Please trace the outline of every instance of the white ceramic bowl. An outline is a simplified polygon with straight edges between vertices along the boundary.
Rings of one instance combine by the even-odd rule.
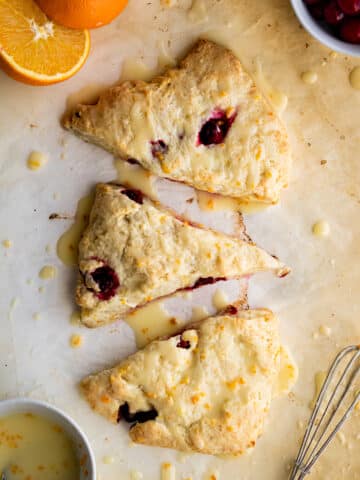
[[[0,417],[18,413],[29,412],[47,419],[61,426],[65,432],[73,442],[76,449],[78,458],[85,458],[85,462],[81,467],[81,472],[79,480],[96,480],[96,465],[94,456],[89,443],[85,435],[75,421],[63,412],[56,408],[44,402],[25,398],[16,398],[0,401]]]
[[[326,30],[326,27],[322,26],[318,21],[311,16],[303,0],[291,0],[291,3],[296,14],[300,22],[307,31],[314,37],[323,44],[335,51],[346,54],[351,56],[360,57],[360,45],[352,44],[341,40],[335,37],[331,32]]]

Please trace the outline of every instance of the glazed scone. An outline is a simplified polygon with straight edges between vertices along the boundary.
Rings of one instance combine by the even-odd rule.
[[[91,407],[114,423],[123,419],[131,423],[129,434],[134,442],[150,445],[211,454],[241,454],[252,448],[263,431],[264,423],[270,407],[274,387],[280,366],[280,345],[277,320],[270,310],[255,310],[239,311],[231,305],[226,313],[206,319],[187,328],[183,333],[167,339],[156,340],[123,361],[116,367],[88,377],[82,383],[82,390]]]
[[[114,184],[98,184],[96,191],[95,200],[90,216],[89,224],[79,244],[79,276],[76,295],[77,304],[82,308],[81,319],[86,326],[95,327],[116,320],[129,311],[159,297],[169,295],[179,290],[193,288],[222,279],[242,277],[264,270],[273,270],[281,276],[289,272],[279,260],[250,242],[215,232],[179,219],[175,214],[144,196],[138,191],[131,190]]]
[[[96,105],[79,105],[64,121],[64,126],[87,141],[97,144],[126,160],[136,161],[144,167],[157,175],[186,183],[198,189],[253,201],[276,203],[282,188],[288,184],[290,161],[290,150],[286,130],[268,103],[258,90],[250,76],[246,72],[238,59],[229,49],[207,40],[199,40],[178,67],[168,70],[163,76],[157,77],[148,83],[141,81],[127,81],[103,93]]]

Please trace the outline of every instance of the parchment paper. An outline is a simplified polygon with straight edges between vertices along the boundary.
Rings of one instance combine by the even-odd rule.
[[[333,55],[301,29],[287,0],[197,0],[190,12],[191,2],[179,0],[171,6],[162,6],[156,1],[131,0],[127,10],[109,26],[92,32],[92,51],[86,66],[72,79],[56,86],[39,88],[19,84],[0,73],[0,238],[13,241],[11,249],[0,248],[1,263],[0,286],[0,396],[27,395],[50,401],[69,412],[84,428],[95,450],[100,478],[108,480],[127,480],[132,469],[142,472],[146,480],[158,479],[161,461],[172,461],[176,466],[177,478],[207,479],[215,471],[218,479],[281,480],[286,478],[288,466],[298,447],[310,410],[309,403],[314,395],[314,373],[325,369],[340,347],[360,341],[359,309],[360,305],[360,190],[360,91],[353,90],[348,80],[349,71],[360,62],[341,55]],[[68,320],[74,308],[72,299],[75,271],[61,264],[55,253],[56,240],[72,221],[48,221],[51,212],[74,213],[78,199],[87,194],[96,182],[115,179],[112,156],[61,130],[59,119],[67,105],[119,80],[124,59],[138,59],[155,72],[159,55],[177,59],[199,35],[209,36],[231,47],[251,73],[255,74],[259,61],[268,84],[288,96],[288,105],[282,116],[290,134],[294,155],[293,178],[279,206],[246,218],[248,230],[255,241],[291,266],[294,273],[281,281],[265,274],[250,280],[250,305],[271,308],[280,316],[283,341],[292,350],[300,370],[299,380],[292,395],[274,401],[266,432],[251,456],[229,460],[196,455],[184,458],[171,451],[130,445],[125,426],[113,426],[92,412],[78,394],[76,384],[86,374],[112,364],[135,349],[131,330],[122,322],[97,330],[74,327]],[[346,437],[336,440],[312,474],[313,479],[360,479],[359,431],[360,417],[357,412],[344,432]],[[33,149],[48,153],[49,163],[42,169],[34,173],[26,168],[26,158]],[[312,234],[311,227],[318,220],[328,220],[331,230],[329,237],[319,238]],[[44,264],[57,265],[59,275],[52,281],[39,280],[38,272]],[[84,345],[76,350],[69,348],[69,336],[77,332],[84,336]],[[318,82],[309,86],[301,80],[301,73],[310,70],[318,73]],[[171,190],[162,187],[162,198],[171,203],[176,187],[171,183]],[[321,325],[329,326],[332,332],[329,337],[317,333]],[[102,463],[103,455],[114,456],[114,464]],[[215,221],[218,228],[223,228],[220,214]],[[35,312],[41,313],[38,321],[31,318]]]

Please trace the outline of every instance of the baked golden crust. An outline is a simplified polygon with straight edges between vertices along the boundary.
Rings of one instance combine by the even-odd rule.
[[[279,261],[251,242],[232,237],[191,224],[176,217],[173,213],[139,193],[114,184],[98,184],[95,200],[91,213],[89,225],[85,231],[79,245],[79,276],[76,294],[77,303],[82,309],[82,322],[88,326],[95,327],[119,319],[123,314],[156,298],[169,295],[180,289],[189,288],[217,279],[242,277],[264,270],[272,270],[281,275],[288,270]]]
[[[91,407],[113,422],[119,421],[119,408],[124,404],[135,422],[139,417],[139,412],[152,412],[151,420],[135,423],[130,429],[130,436],[133,441],[144,444],[212,454],[240,454],[255,446],[256,439],[262,434],[265,419],[271,403],[273,386],[278,375],[280,363],[280,345],[277,320],[270,310],[258,310],[238,311],[235,315],[225,314],[210,318],[188,327],[183,333],[170,338],[157,340],[129,357],[114,368],[86,378],[82,383],[82,390]]]
[[[199,40],[178,67],[167,71],[163,76],[157,77],[148,83],[141,81],[127,81],[103,93],[95,106],[79,105],[63,122],[65,128],[69,129],[87,141],[97,144],[126,160],[130,158],[135,159],[144,167],[157,175],[186,183],[198,189],[244,199],[273,203],[278,201],[281,189],[288,184],[290,161],[290,149],[287,134],[284,127],[237,58],[231,51],[208,40]],[[199,142],[199,133],[206,121],[221,114],[229,128],[220,144],[205,145]]]

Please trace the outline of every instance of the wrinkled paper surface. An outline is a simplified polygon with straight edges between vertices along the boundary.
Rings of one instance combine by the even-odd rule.
[[[8,238],[14,243],[11,249],[1,247],[0,306],[0,396],[28,395],[52,402],[70,413],[87,433],[95,450],[100,477],[107,480],[127,480],[130,469],[142,472],[146,480],[159,479],[160,462],[170,461],[176,464],[178,478],[208,479],[211,473],[218,472],[217,479],[266,480],[286,480],[289,463],[297,451],[314,392],[314,374],[325,369],[337,351],[345,345],[360,342],[360,189],[360,91],[353,90],[348,79],[349,73],[359,60],[331,54],[300,27],[287,0],[249,1],[213,0],[177,1],[165,7],[154,1],[131,0],[125,12],[109,26],[92,32],[92,51],[88,61],[78,75],[63,84],[40,88],[18,84],[0,72],[0,240]],[[78,394],[76,384],[84,375],[111,365],[136,349],[131,331],[123,321],[95,331],[71,325],[68,318],[74,309],[72,298],[76,271],[61,264],[55,253],[56,239],[71,225],[71,220],[48,221],[52,212],[74,214],[78,199],[89,192],[96,182],[112,180],[116,176],[111,155],[74,137],[60,128],[59,118],[67,106],[119,81],[124,60],[130,59],[142,62],[152,71],[159,70],[163,64],[179,58],[199,34],[220,41],[234,50],[250,73],[255,75],[259,64],[268,85],[288,96],[288,105],[282,116],[290,135],[294,156],[292,181],[279,206],[246,218],[249,233],[258,244],[277,255],[293,269],[292,275],[281,281],[267,274],[250,279],[250,305],[271,308],[280,316],[283,342],[290,347],[301,371],[293,394],[274,401],[266,431],[252,455],[236,459],[220,459],[198,455],[181,457],[173,451],[129,445],[126,425],[113,426],[91,411]],[[360,479],[359,432],[360,418],[357,412],[344,431],[345,437],[335,441],[313,472],[313,479]],[[161,199],[183,211],[190,206],[184,201],[193,190],[161,181]],[[220,229],[231,231],[234,219],[230,213],[203,216],[194,206],[188,215]],[[26,159],[31,150],[41,150],[49,156],[48,165],[36,172],[26,169]],[[310,228],[318,219],[330,222],[330,235],[325,238],[314,237]],[[58,266],[57,278],[48,282],[38,279],[38,271],[46,264]],[[84,338],[84,345],[76,350],[69,348],[69,336],[79,332]],[[315,71],[319,78],[315,84],[307,85],[300,79],[304,71]],[[322,324],[332,329],[329,337],[317,333]],[[105,455],[114,457],[114,463],[106,466],[101,460]],[[35,312],[41,313],[38,321],[31,318]]]

